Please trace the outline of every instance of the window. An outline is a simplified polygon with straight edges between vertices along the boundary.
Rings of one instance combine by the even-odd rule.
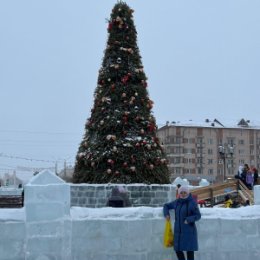
[[[213,175],[214,172],[213,169],[208,169],[208,175]]]
[[[208,159],[208,164],[213,164],[213,159]]]
[[[200,144],[204,143],[203,142],[203,138],[199,137],[197,139],[197,143]]]
[[[222,169],[218,169],[217,173],[219,174],[217,175],[223,175],[223,170]]]
[[[208,154],[213,154],[213,149],[208,149]]]
[[[241,159],[239,161],[240,166],[241,165],[245,164],[245,160]]]
[[[176,174],[181,174],[181,168],[177,167],[176,167],[174,169],[173,167],[173,172]]]
[[[211,145],[213,144],[213,139],[208,139],[208,144]]]
[[[191,144],[195,143],[195,139],[193,138],[189,138],[188,140],[189,144]]]
[[[229,144],[227,145],[234,146],[235,142],[235,138],[227,138],[227,142]]]
[[[176,144],[181,144],[181,138],[180,137],[176,137]]]
[[[174,157],[174,163],[177,163],[175,164],[180,163],[181,163],[181,158],[180,157],[176,157],[175,159]]]
[[[240,141],[239,139],[239,144],[242,145],[244,145],[244,140],[242,138]]]
[[[203,163],[203,159],[200,157],[201,158],[197,158],[197,163],[203,164],[201,163]]]
[[[202,153],[203,149],[201,148],[197,148],[197,153]]]
[[[187,173],[191,174],[194,174],[195,173],[194,169],[186,168],[184,169],[184,173],[189,174]]]
[[[188,154],[192,154],[193,150],[192,148],[188,148],[187,151]]]
[[[197,170],[198,174],[202,174],[203,173],[203,169],[199,167],[198,169],[197,167]]]

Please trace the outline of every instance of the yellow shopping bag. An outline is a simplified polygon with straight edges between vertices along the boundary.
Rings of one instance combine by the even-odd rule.
[[[170,220],[166,220],[164,234],[164,246],[167,247],[172,247],[173,245],[174,236],[173,235],[171,222]]]

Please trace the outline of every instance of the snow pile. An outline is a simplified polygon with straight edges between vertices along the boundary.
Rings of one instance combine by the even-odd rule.
[[[154,219],[163,218],[162,207],[157,208],[147,207],[142,207],[120,208],[111,208],[107,207],[103,208],[93,208],[71,207],[71,215],[72,219],[115,219],[119,220],[142,219]],[[200,210],[203,218],[210,219],[251,219],[260,218],[260,205],[255,205],[251,206],[236,208],[201,208]]]

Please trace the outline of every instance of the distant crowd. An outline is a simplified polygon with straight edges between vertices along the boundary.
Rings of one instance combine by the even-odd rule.
[[[237,174],[236,173],[235,178],[240,179],[248,188],[248,189],[252,190],[253,186],[257,184],[258,180],[258,169],[257,171],[256,167],[249,167],[249,165],[248,164],[244,164],[244,166],[239,166],[239,168]]]

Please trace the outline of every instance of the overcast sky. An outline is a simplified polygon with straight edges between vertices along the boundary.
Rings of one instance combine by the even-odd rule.
[[[45,0],[40,1],[18,0],[7,1],[1,0],[0,6],[0,170],[11,169],[15,166],[37,166],[42,159],[50,162],[42,162],[44,168],[56,161],[73,163],[78,147],[83,135],[85,122],[93,105],[93,95],[107,40],[107,20],[116,1],[108,0],[87,1],[83,0]],[[158,125],[162,126],[166,121],[187,120],[202,120],[215,118],[236,121],[242,118],[259,121],[260,90],[260,0],[254,0],[151,0],[147,1],[129,0],[128,5],[134,9],[134,19],[138,35],[138,43],[148,81],[150,98],[155,102],[153,110]]]

